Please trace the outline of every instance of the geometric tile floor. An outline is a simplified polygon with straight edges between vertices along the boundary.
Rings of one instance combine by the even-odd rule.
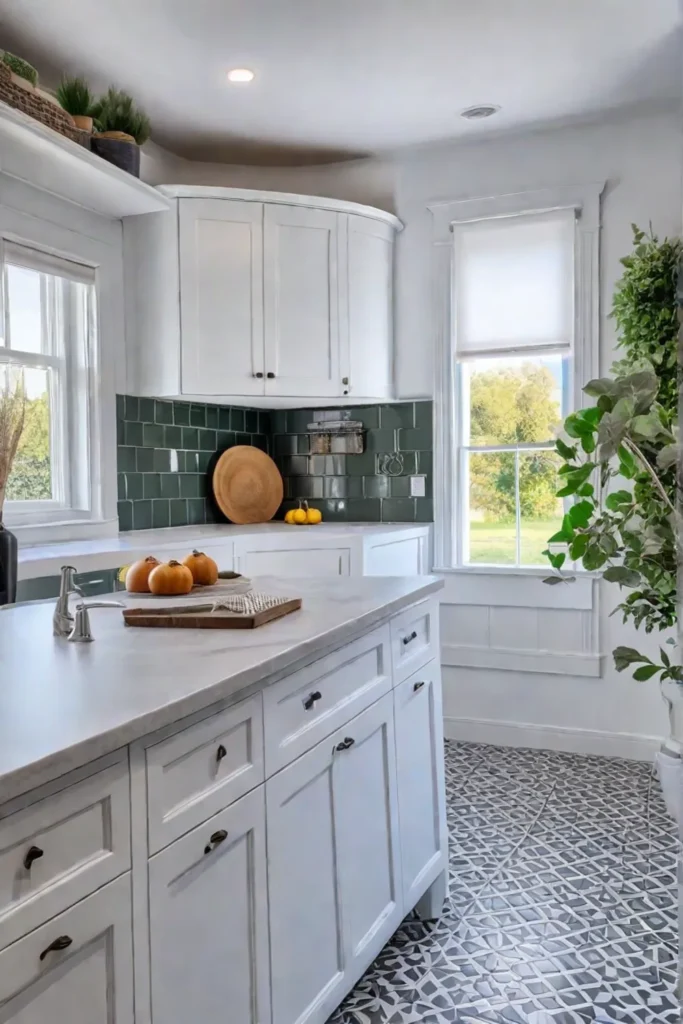
[[[450,894],[441,919],[429,924],[407,919],[328,1024],[598,1024],[678,1024],[681,1019],[675,989],[678,952],[676,867],[677,837],[651,766],[640,762],[472,744],[446,743],[447,812],[450,835]]]

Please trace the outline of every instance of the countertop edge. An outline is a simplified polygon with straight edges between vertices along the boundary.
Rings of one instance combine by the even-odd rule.
[[[382,607],[365,613],[356,619],[347,621],[311,639],[298,643],[288,650],[227,678],[221,680],[187,696],[78,743],[0,776],[0,806],[34,789],[125,747],[133,742],[225,700],[235,703],[309,663],[331,652],[354,638],[382,625],[401,611],[426,599],[444,587],[443,579],[425,575],[424,582],[414,591],[389,600]]]

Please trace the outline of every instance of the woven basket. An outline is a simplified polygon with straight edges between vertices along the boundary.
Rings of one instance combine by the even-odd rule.
[[[11,70],[0,60],[0,99],[11,107],[19,110],[53,130],[88,148],[90,147],[90,134],[76,128],[70,115],[55,103],[44,97],[34,89],[17,85],[13,80]]]

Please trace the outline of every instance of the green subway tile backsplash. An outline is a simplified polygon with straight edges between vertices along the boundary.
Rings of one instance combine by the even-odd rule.
[[[118,512],[120,530],[199,524],[215,521],[216,515],[207,495],[207,470],[215,453],[236,444],[251,444],[268,451],[270,434],[270,415],[268,411],[236,409],[205,404],[117,395]]]
[[[359,455],[306,455],[308,448],[307,424],[320,416],[322,409],[274,410],[271,414],[271,452],[285,480],[285,499],[280,514],[304,500],[320,508],[327,521],[386,522],[429,522],[433,520],[432,483],[433,459],[432,402],[411,402],[348,408],[344,410],[323,410],[328,418],[346,418],[362,421],[366,429],[366,451]],[[410,476],[425,476],[425,498],[410,497]]]
[[[278,517],[304,499],[320,508],[326,521],[387,522],[428,522],[432,520],[432,402],[397,403],[323,411],[328,418],[350,418],[362,421],[366,430],[366,451],[360,455],[310,455],[306,426],[324,410],[302,409],[268,411],[118,395],[117,408],[119,526],[123,530],[215,522],[216,514],[207,494],[207,472],[215,453],[237,444],[251,444],[273,455],[283,476],[285,498]],[[425,476],[425,498],[410,497],[410,476]]]

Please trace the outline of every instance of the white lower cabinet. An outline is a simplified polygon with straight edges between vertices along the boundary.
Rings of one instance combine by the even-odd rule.
[[[5,949],[0,955],[0,1022],[6,1024],[134,1024],[131,894],[130,874],[125,874]]]
[[[392,697],[390,693],[266,782],[269,847],[269,886],[273,1024],[317,1024],[324,1021],[393,932],[403,916],[399,890],[399,853]]]
[[[269,1024],[270,1012],[264,786],[260,786],[149,860],[149,891],[152,1017],[154,1024],[186,1024],[190,1022],[231,1020],[238,1024]]]
[[[308,545],[303,547],[267,547],[262,541],[258,548],[250,548],[248,543],[241,547],[238,543],[237,564],[237,571],[247,576],[275,575],[284,577],[345,576],[350,575],[351,552],[348,546],[316,546],[308,533]]]
[[[447,853],[444,776],[443,721],[439,662],[433,661],[395,688],[396,751],[398,782],[400,797],[400,825],[404,906],[411,909],[446,865]]]

